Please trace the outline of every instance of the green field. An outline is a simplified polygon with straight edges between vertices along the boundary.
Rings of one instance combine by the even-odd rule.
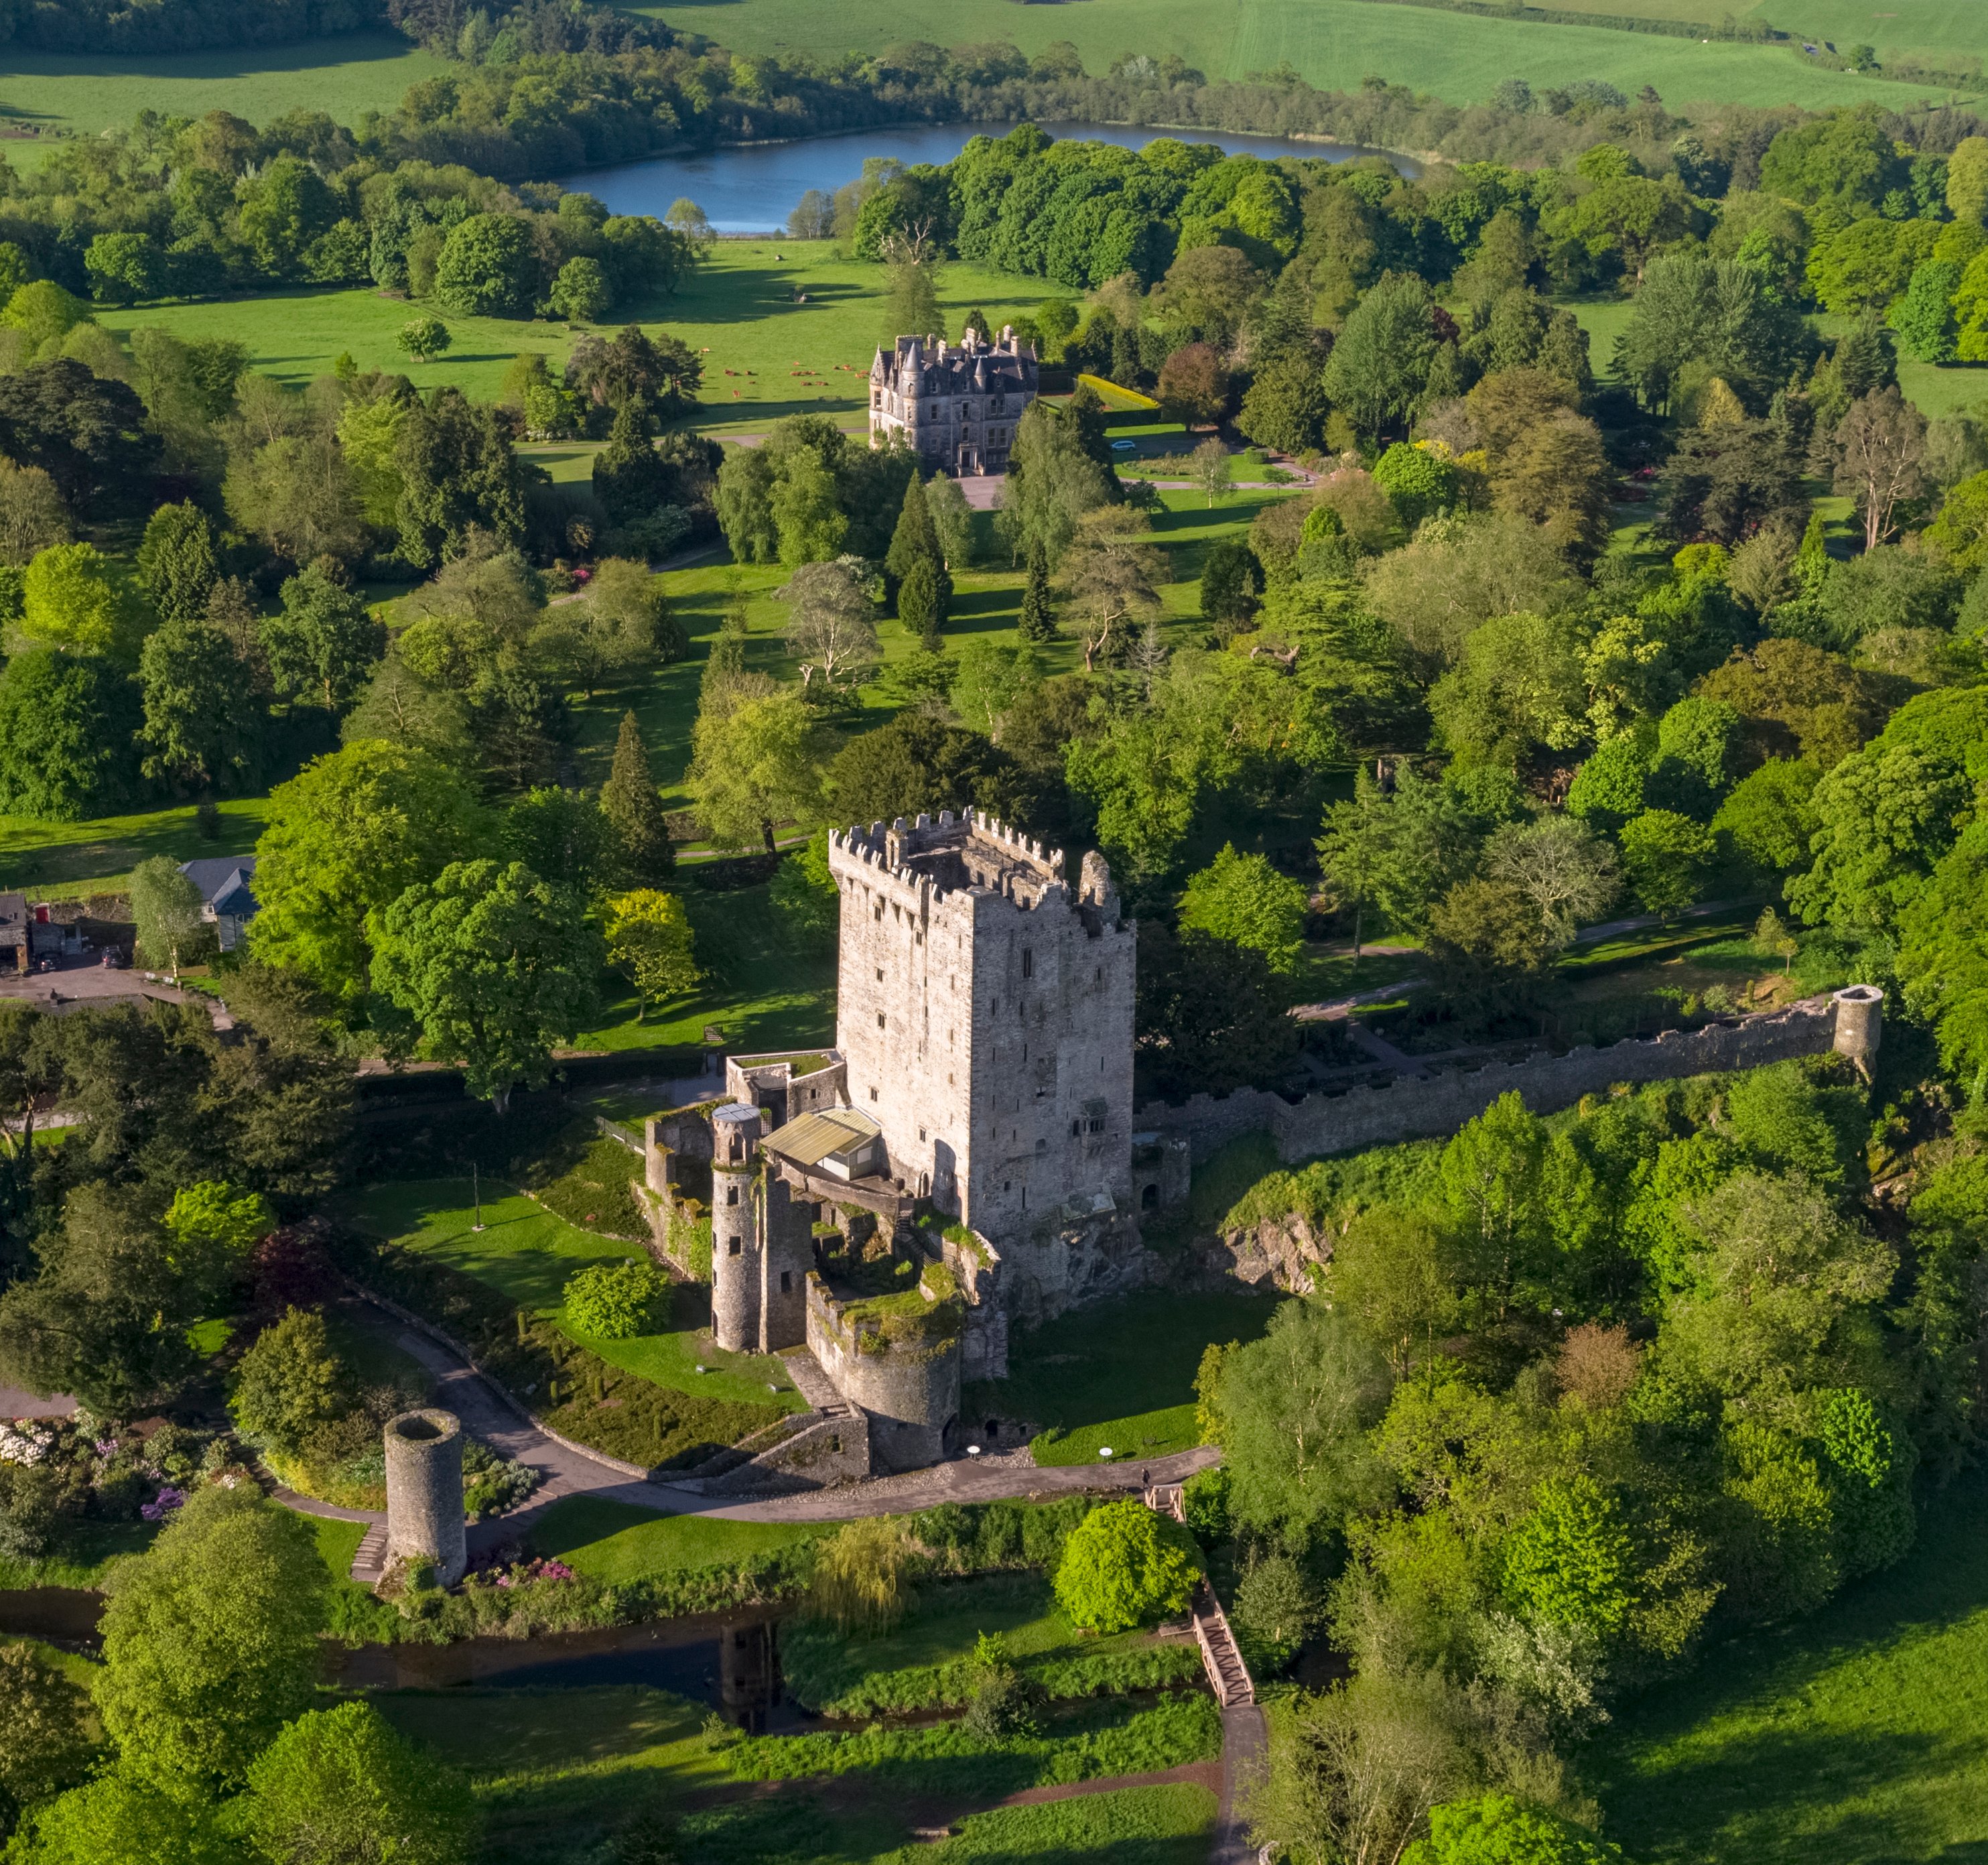
[[[789,1411],[806,1410],[805,1403],[783,1379],[778,1391],[769,1390],[767,1361],[722,1353],[699,1339],[703,1322],[697,1291],[679,1290],[676,1314],[662,1331],[614,1341],[585,1335],[564,1318],[563,1288],[567,1279],[587,1262],[647,1258],[641,1247],[593,1234],[566,1223],[532,1200],[489,1179],[481,1203],[484,1230],[474,1230],[475,1213],[459,1179],[380,1183],[360,1193],[351,1207],[354,1220],[366,1230],[439,1259],[492,1285],[518,1305],[552,1318],[570,1335],[608,1362],[651,1383],[708,1400],[727,1400]]]
[[[1629,96],[1651,84],[1673,106],[1709,100],[1821,108],[1875,100],[1892,109],[1942,91],[1815,69],[1787,47],[1740,46],[1574,26],[1519,24],[1364,0],[1094,0],[1079,7],[1017,7],[970,25],[948,0],[850,0],[830,9],[807,0],[713,0],[712,4],[635,7],[742,52],[795,52],[823,58],[847,51],[874,52],[911,39],[948,46],[986,36],[1009,39],[1031,54],[1060,39],[1073,42],[1094,74],[1125,53],[1178,54],[1214,79],[1238,79],[1286,62],[1320,88],[1355,90],[1370,73],[1457,103],[1484,101],[1502,80],[1516,76],[1540,88],[1591,77],[1611,82]],[[1728,8],[1691,0],[1716,19]],[[1769,13],[1778,25],[1786,8],[1774,0]],[[1971,8],[1946,8],[1958,19]]]
[[[385,111],[396,107],[409,86],[450,69],[447,61],[417,48],[397,34],[380,31],[275,46],[221,49],[161,56],[48,53],[13,46],[0,46],[0,115],[36,128],[63,127],[83,135],[127,125],[142,108],[190,117],[223,109],[259,124],[298,109],[321,110],[349,124],[367,109]],[[38,146],[27,143],[8,151],[16,161],[39,159]]]
[[[1003,1383],[970,1388],[962,1399],[962,1417],[971,1420],[984,1410],[1053,1428],[1060,1435],[1035,1441],[1035,1459],[1043,1465],[1097,1463],[1100,1447],[1110,1446],[1118,1459],[1158,1457],[1189,1448],[1195,1443],[1193,1380],[1204,1349],[1211,1343],[1255,1338],[1263,1332],[1274,1304],[1265,1297],[1249,1294],[1197,1295],[1144,1291],[1078,1309],[1013,1339],[1009,1349],[1010,1377]]]
[[[192,804],[73,824],[0,815],[0,888],[27,888],[42,898],[121,888],[131,868],[142,860],[164,855],[178,861],[251,851],[263,828],[263,799],[235,799],[218,805],[224,821],[218,839],[208,842],[199,834]]]
[[[1730,6],[1707,0],[1537,0],[1561,12],[1608,14],[1690,23],[1715,22],[1730,15],[1743,24],[1765,21],[1783,32],[1832,42],[1841,51],[1854,43],[1872,44],[1884,61],[1902,54],[1926,60],[1950,60],[1988,55],[1988,25],[1972,6],[1949,0],[1892,0],[1885,10],[1873,9],[1868,0],[1736,0]]]
[[[725,241],[689,283],[672,297],[637,308],[646,328],[664,327],[704,354],[703,428],[718,434],[757,432],[781,415],[800,411],[835,413],[851,428],[866,425],[867,373],[884,323],[881,267],[837,259],[829,242]],[[454,381],[478,398],[492,398],[512,357],[531,350],[563,361],[573,334],[564,324],[448,316],[455,344],[447,356],[427,364],[411,364],[395,345],[398,331],[419,307],[366,288],[294,290],[241,299],[103,311],[101,321],[115,330],[156,323],[191,339],[225,335],[245,344],[254,369],[296,383],[330,373],[334,358],[348,351],[360,366],[407,372],[419,387]],[[945,268],[939,297],[955,332],[977,306],[996,328],[1059,291],[1047,283],[954,265]]]
[[[588,1578],[617,1584],[672,1572],[726,1564],[806,1541],[827,1531],[811,1525],[735,1521],[695,1515],[659,1516],[631,1506],[595,1497],[571,1497],[557,1502],[531,1528],[530,1541],[534,1552],[565,1561]]]
[[[1643,1865],[1954,1865],[1988,1857],[1988,1576],[1980,1554],[1988,1527],[1988,1483],[1973,1472],[1929,1501],[1918,1546],[1900,1566],[1865,1582],[1814,1617],[1708,1650],[1689,1677],[1619,1712],[1616,1728],[1584,1771],[1608,1815],[1608,1834]]]

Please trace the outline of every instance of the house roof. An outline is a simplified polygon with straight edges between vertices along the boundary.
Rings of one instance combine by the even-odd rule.
[[[804,1114],[786,1123],[762,1143],[799,1166],[812,1167],[830,1158],[840,1158],[866,1144],[881,1132],[877,1122],[854,1109],[838,1109]]]
[[[28,905],[25,894],[17,892],[0,892],[0,926],[22,926],[28,922]]]
[[[255,913],[257,905],[252,885],[257,859],[252,855],[204,858],[181,865],[181,872],[193,882],[205,904],[217,914],[244,919]]]

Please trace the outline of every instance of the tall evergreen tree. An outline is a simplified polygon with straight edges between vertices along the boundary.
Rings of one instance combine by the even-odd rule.
[[[901,510],[885,560],[888,574],[901,580],[908,576],[915,563],[923,557],[940,560],[942,555],[926,499],[922,479],[915,472],[907,484]]]
[[[907,629],[917,634],[927,649],[937,651],[942,629],[948,618],[952,589],[951,580],[935,556],[918,557],[912,564],[900,588],[898,602],[898,616]]]
[[[617,408],[607,442],[597,456],[592,469],[594,492],[611,523],[626,526],[647,516],[666,502],[672,482],[671,472],[651,445],[645,420],[631,399]]]
[[[1045,545],[1039,540],[1032,546],[1029,557],[1026,580],[1017,628],[1023,641],[1043,644],[1055,638],[1056,623],[1052,603],[1048,558]]]
[[[204,617],[209,597],[219,577],[211,525],[205,513],[190,502],[161,506],[152,513],[137,554],[139,580],[162,619],[168,623],[196,621]]]
[[[632,880],[645,881],[660,878],[674,869],[674,855],[661,805],[634,712],[624,712],[608,780],[601,792],[600,807],[617,842],[625,872]]]

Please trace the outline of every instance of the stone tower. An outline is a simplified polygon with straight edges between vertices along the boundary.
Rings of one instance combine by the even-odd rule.
[[[972,811],[962,821],[950,814],[832,834],[829,861],[840,892],[837,1042],[852,1105],[877,1121],[887,1142],[888,1176],[906,1195],[924,1197],[1002,1247],[1062,1219],[1067,1207],[1127,1211],[1131,1201],[1132,1059],[1134,940],[1101,855],[1087,855],[1074,893],[1065,879],[1064,856]]]
[[[806,1276],[813,1263],[809,1207],[790,1199],[788,1187],[764,1172],[759,1145],[763,1136],[761,1112],[756,1105],[733,1104],[715,1109],[712,1116],[712,1328],[718,1345],[726,1351],[769,1353],[802,1343],[806,1332]]]
[[[1851,1058],[1867,1082],[1871,1078],[1880,1044],[1884,993],[1880,987],[1857,984],[1834,992],[1832,1000],[1835,1007],[1833,1049]]]
[[[467,1565],[462,1474],[462,1435],[459,1420],[453,1413],[438,1409],[422,1409],[398,1414],[387,1423],[384,1432],[387,1517],[387,1564],[407,1559],[433,1561],[442,1586],[452,1586],[462,1577]]]

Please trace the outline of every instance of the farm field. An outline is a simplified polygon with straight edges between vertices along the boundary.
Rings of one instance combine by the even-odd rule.
[[[365,110],[385,111],[396,107],[409,86],[448,69],[448,62],[415,46],[398,34],[382,31],[278,46],[222,49],[168,56],[90,55],[40,52],[11,45],[0,47],[0,117],[43,128],[62,127],[85,136],[128,125],[141,109],[189,117],[221,108],[259,124],[297,109],[321,110],[349,125]],[[11,159],[33,161],[40,152],[32,143],[8,148]]]
[[[1743,25],[1766,22],[1782,32],[1834,42],[1841,49],[1858,42],[1871,44],[1884,60],[1902,53],[1929,59],[1977,57],[1988,53],[1988,26],[1976,8],[1944,0],[1892,0],[1882,11],[1872,8],[1869,0],[1738,0],[1735,5],[1713,6],[1706,0],[1540,0],[1560,12],[1609,14],[1662,21],[1710,22],[1731,17]]]
[[[1607,1835],[1645,1865],[1907,1865],[1988,1857],[1988,1777],[1981,1761],[1988,1737],[1988,1583],[1978,1553],[1988,1525],[1988,1484],[1973,1471],[1928,1501],[1917,1546],[1900,1565],[1865,1581],[1815,1616],[1709,1650],[1691,1675],[1619,1712],[1614,1730],[1584,1772],[1608,1815]]]
[[[1913,97],[1944,97],[1945,91],[1814,68],[1787,47],[1717,43],[1583,27],[1506,22],[1425,8],[1357,0],[1091,0],[1081,8],[1016,8],[1000,19],[999,34],[1032,54],[1060,39],[1075,43],[1089,70],[1100,73],[1125,53],[1178,54],[1214,79],[1237,79],[1286,62],[1319,87],[1355,89],[1370,73],[1457,103],[1483,102],[1505,78],[1522,78],[1537,88],[1596,77],[1631,95],[1648,83],[1674,106],[1705,99],[1820,108],[1874,100],[1896,109]],[[745,52],[794,52],[818,56],[871,52],[913,38],[948,46],[972,36],[948,0],[854,0],[830,9],[804,0],[712,0],[712,4],[634,7]],[[1958,19],[1973,9],[1948,8]]]

